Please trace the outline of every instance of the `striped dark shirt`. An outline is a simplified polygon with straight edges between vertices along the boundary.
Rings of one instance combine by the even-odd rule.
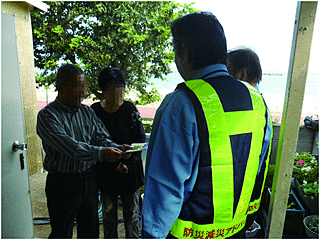
[[[82,104],[72,112],[57,99],[38,112],[36,131],[42,140],[43,147],[46,154],[44,162],[44,169],[51,173],[59,172],[62,173],[77,173],[86,171],[98,162],[104,161],[103,149],[106,147],[115,147],[119,146],[112,141],[108,132],[104,125],[91,108]]]

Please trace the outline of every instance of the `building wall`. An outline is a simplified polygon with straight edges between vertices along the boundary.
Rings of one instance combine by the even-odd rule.
[[[303,152],[309,152],[313,154],[314,155],[319,155],[319,151],[317,147],[316,143],[319,142],[318,129],[302,126],[299,129],[298,141],[297,143],[296,152],[300,154]],[[281,124],[274,124],[273,127],[273,132],[272,147],[270,157],[270,164],[274,164],[276,163],[276,159],[279,140]]]
[[[24,2],[1,2],[1,12],[13,15],[15,15],[16,29],[17,36],[19,65],[20,71],[20,77],[22,92],[24,114],[25,128],[26,142],[28,146],[27,155],[30,175],[31,175],[39,171],[42,167],[41,142],[40,138],[36,135],[36,119],[38,111],[37,104],[36,84],[35,79],[34,64],[33,45],[31,23],[29,7],[31,6]]]

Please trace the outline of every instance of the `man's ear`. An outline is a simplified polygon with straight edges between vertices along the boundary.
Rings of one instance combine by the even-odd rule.
[[[247,70],[245,69],[241,69],[239,75],[238,73],[237,79],[238,79],[242,81],[246,81],[248,78],[247,74]]]

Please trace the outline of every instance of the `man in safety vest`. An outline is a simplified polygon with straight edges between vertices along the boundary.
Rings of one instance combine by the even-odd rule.
[[[208,12],[198,12],[183,16],[171,23],[171,29],[175,54],[175,62],[178,70],[185,82],[180,84],[174,92],[166,96],[158,110],[155,117],[147,154],[145,192],[142,213],[142,238],[237,238],[243,238],[247,215],[251,201],[251,197],[262,189],[255,189],[256,181],[264,181],[257,178],[260,165],[260,159],[264,159],[264,169],[268,153],[263,153],[263,145],[267,127],[268,112],[264,102],[258,91],[248,84],[243,83],[230,76],[227,70],[227,50],[226,41],[223,29],[216,17]]]
[[[227,56],[228,68],[229,74],[236,78],[236,79],[250,83],[253,87],[257,87],[262,80],[262,70],[259,58],[257,54],[256,54],[254,50],[246,47],[237,47],[229,51],[228,52],[228,58]]]
[[[228,61],[228,70],[230,74],[237,79],[241,81],[245,81],[254,87],[259,91],[259,85],[262,80],[262,69],[258,55],[256,54],[254,50],[246,47],[237,47],[229,51],[228,52],[227,63]],[[269,161],[269,156],[271,149],[270,145],[272,137],[272,122],[269,113],[266,132],[264,140],[262,152],[259,164],[259,168],[257,178],[255,189],[262,189],[260,193],[258,190],[252,195],[248,211],[247,223],[249,224],[256,219],[257,213],[259,209],[261,200],[262,191],[264,187],[265,180],[264,176],[267,172]],[[251,228],[251,231],[254,231],[254,227],[259,225],[255,222]],[[248,230],[248,235],[250,232]],[[267,156],[267,159],[264,157]],[[251,225],[247,225],[247,227]]]

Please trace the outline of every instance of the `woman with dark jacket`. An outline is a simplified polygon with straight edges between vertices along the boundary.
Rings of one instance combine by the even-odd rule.
[[[138,238],[139,219],[138,215],[139,211],[140,187],[144,185],[144,176],[141,157],[141,152],[134,152],[129,159],[122,159],[115,163],[109,163],[105,162],[97,164],[98,178],[99,190],[100,188],[103,210],[104,238],[118,238],[118,233],[117,229],[118,221],[118,197],[120,194],[123,208],[123,214],[126,236],[126,238]],[[126,81],[125,74],[120,69],[108,67],[103,69],[98,76],[98,84],[104,95],[105,99],[100,102],[95,103],[91,106],[97,115],[105,125],[113,141],[118,144],[145,143],[145,133],[140,114],[135,106],[132,102],[124,100]]]

